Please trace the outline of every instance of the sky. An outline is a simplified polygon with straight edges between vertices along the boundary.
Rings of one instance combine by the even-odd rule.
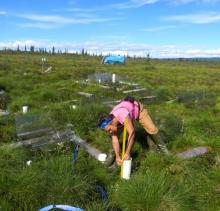
[[[148,54],[154,58],[204,57],[220,57],[220,0],[113,0],[24,0],[0,0],[0,49],[9,48],[17,49],[18,44],[21,50],[25,45],[28,49],[32,44],[37,48],[45,48],[50,49],[54,46],[56,50],[63,50],[68,49],[68,52],[79,52],[84,48],[88,53],[140,56],[145,56]]]

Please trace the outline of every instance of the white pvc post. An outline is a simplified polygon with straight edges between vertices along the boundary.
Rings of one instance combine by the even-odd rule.
[[[115,83],[116,81],[116,74],[112,74],[112,83]]]
[[[72,105],[71,107],[74,111],[77,107],[76,105]]]
[[[123,173],[122,178],[126,179],[126,180],[130,179],[131,170],[132,162],[132,158],[128,159],[130,160],[124,160],[123,163]]]
[[[103,153],[100,153],[98,156],[98,160],[102,162],[105,162],[107,157],[107,154]]]
[[[32,162],[33,161],[29,160],[25,163],[29,166],[30,166]]]
[[[42,58],[41,61],[42,59],[42,73],[44,69],[44,63],[46,60],[46,58]]]
[[[23,113],[27,113],[28,111],[28,106],[24,106],[22,107]]]

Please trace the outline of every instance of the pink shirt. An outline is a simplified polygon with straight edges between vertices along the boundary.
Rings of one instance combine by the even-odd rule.
[[[138,118],[139,112],[138,103],[136,101],[133,103],[132,103],[128,101],[123,101],[116,105],[110,113],[111,114],[113,114],[116,119],[122,124],[124,123],[125,117],[129,116],[131,119],[132,120],[136,120]]]

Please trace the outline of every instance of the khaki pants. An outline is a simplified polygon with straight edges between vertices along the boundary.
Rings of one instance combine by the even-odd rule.
[[[158,133],[158,129],[153,122],[147,111],[147,109],[145,109],[141,103],[139,103],[140,105],[140,112],[138,122],[139,120],[139,122],[143,127],[148,134],[156,134]]]

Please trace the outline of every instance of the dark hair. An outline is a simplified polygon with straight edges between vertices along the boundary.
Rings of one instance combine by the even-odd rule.
[[[136,98],[131,96],[127,96],[122,100],[126,101],[130,101],[128,102],[134,103],[135,99]]]

